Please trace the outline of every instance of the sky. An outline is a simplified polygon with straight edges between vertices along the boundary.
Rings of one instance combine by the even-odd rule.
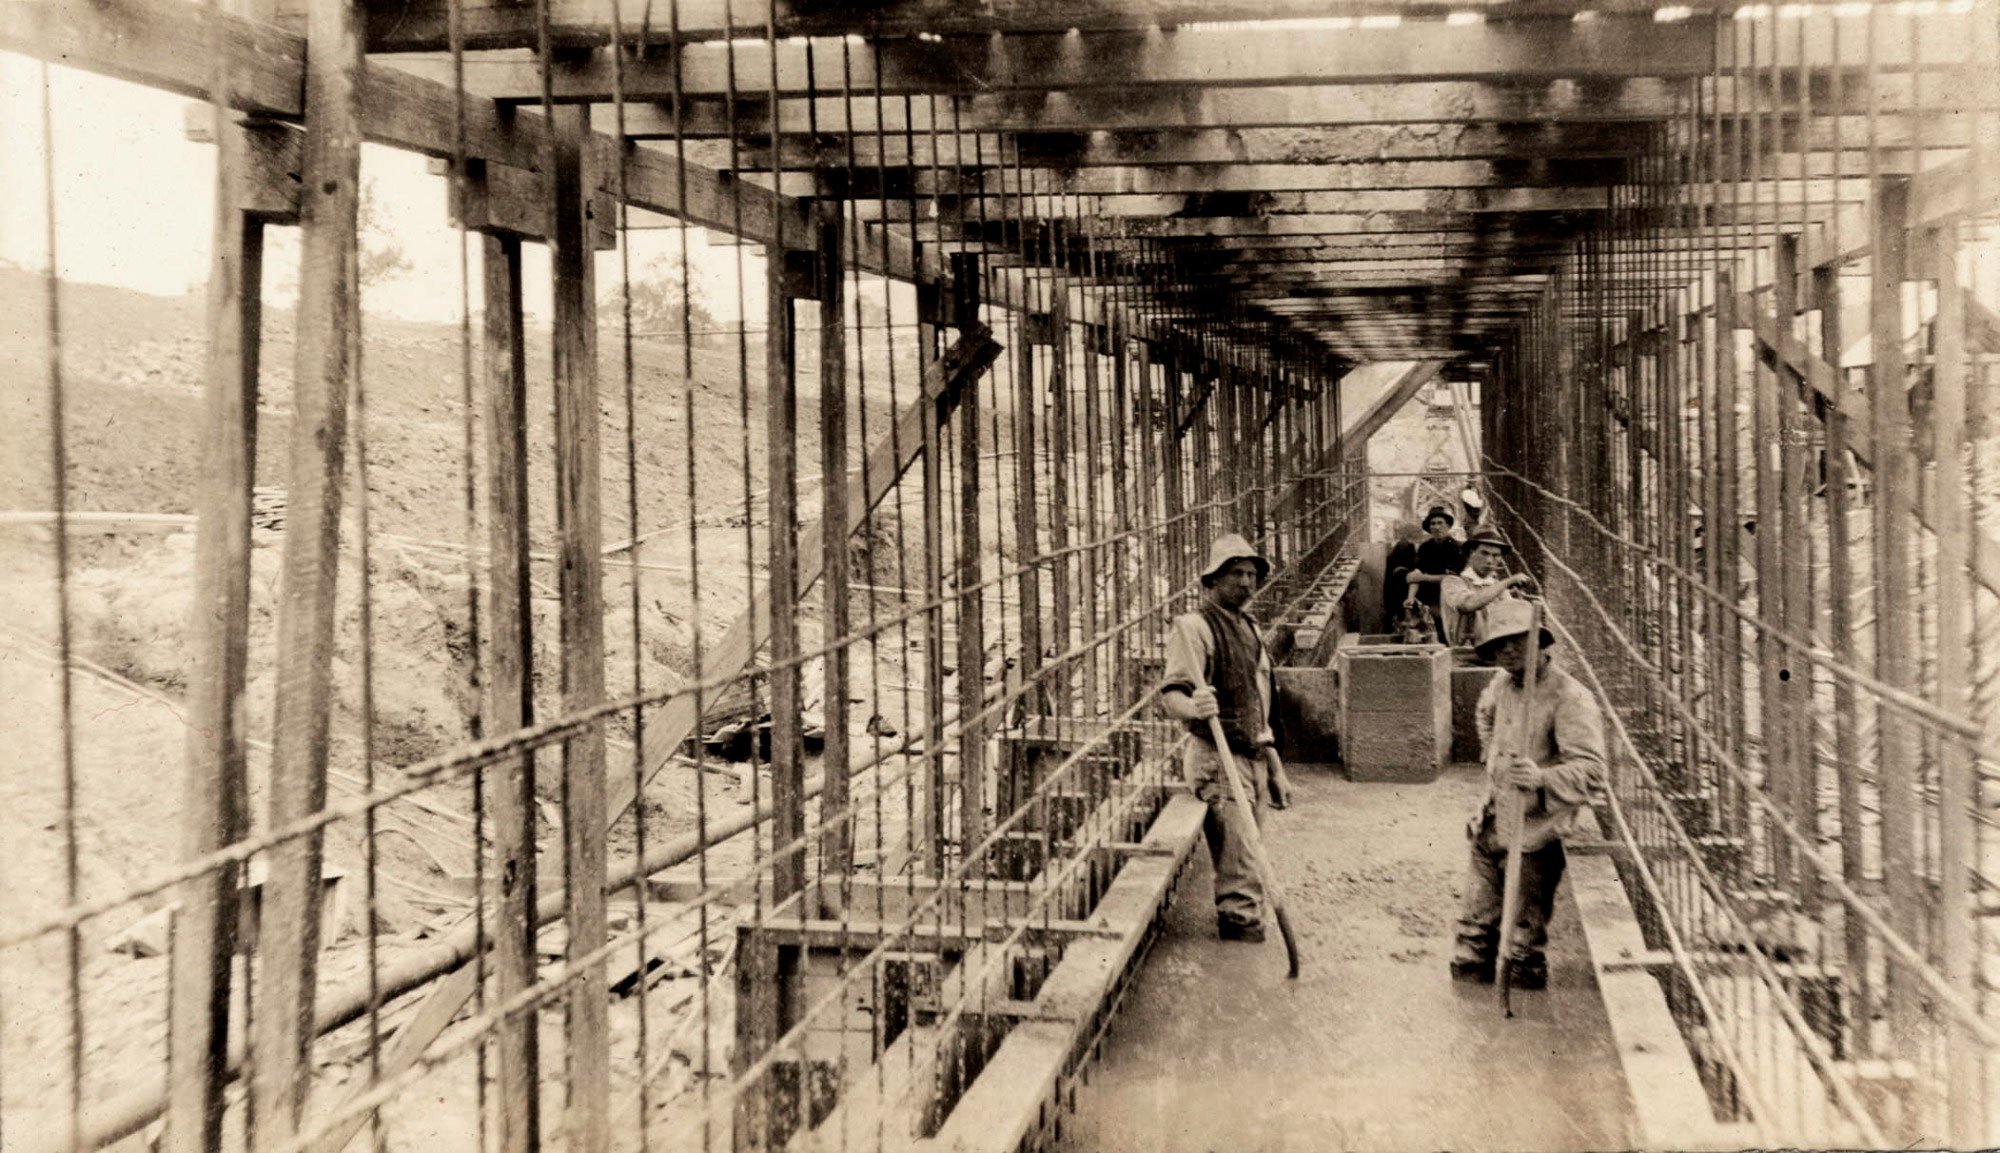
[[[183,119],[191,102],[179,96],[57,66],[47,68],[50,126],[54,142],[55,239],[59,268],[65,280],[120,286],[162,296],[199,292],[206,280],[213,212],[215,148],[187,140]],[[448,220],[446,180],[428,173],[425,157],[367,144],[362,157],[363,187],[376,196],[386,241],[401,249],[412,270],[368,287],[363,304],[369,312],[418,321],[455,323],[461,314],[460,235]],[[0,260],[37,270],[47,266],[47,222],[43,172],[42,64],[25,56],[0,54]],[[696,228],[690,242],[691,271],[699,295],[718,319],[734,318],[736,251]],[[295,301],[298,235],[293,227],[267,230],[266,301],[281,308]],[[640,279],[649,265],[678,264],[678,235],[669,229],[630,233],[634,276]],[[550,303],[546,250],[529,244],[524,261],[524,307],[531,317],[546,319]],[[748,250],[744,299],[760,302],[763,289],[757,250]],[[599,287],[610,293],[620,281],[617,253],[599,253]],[[467,259],[476,310],[480,249],[474,236]]]

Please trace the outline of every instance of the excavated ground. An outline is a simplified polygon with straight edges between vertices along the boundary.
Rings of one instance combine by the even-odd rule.
[[[1567,887],[1552,932],[1550,989],[1515,995],[1515,1019],[1503,1019],[1492,987],[1454,984],[1447,974],[1465,854],[1464,824],[1484,788],[1476,768],[1460,765],[1430,786],[1356,784],[1315,769],[1294,771],[1299,797],[1293,808],[1268,818],[1266,839],[1286,885],[1306,964],[1300,980],[1286,981],[1282,946],[1221,943],[1215,937],[1205,852],[1184,879],[1164,932],[1128,997],[1065,1134],[1065,1149],[1106,1153],[1176,1153],[1361,1150],[1606,1150],[1632,1147],[1631,1105]]]

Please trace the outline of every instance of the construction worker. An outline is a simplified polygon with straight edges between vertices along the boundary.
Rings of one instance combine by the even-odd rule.
[[[1518,599],[1515,589],[1533,582],[1525,572],[1502,576],[1502,562],[1512,547],[1498,531],[1490,525],[1477,528],[1465,543],[1466,563],[1459,572],[1444,577],[1439,585],[1445,644],[1468,645],[1479,635],[1479,622],[1489,607],[1502,599]]]
[[[1426,537],[1417,547],[1415,567],[1402,573],[1408,588],[1403,601],[1406,609],[1413,604],[1420,604],[1434,617],[1438,616],[1441,602],[1440,590],[1443,579],[1463,567],[1462,543],[1452,535],[1456,519],[1445,505],[1435,505],[1426,512],[1422,524]]]
[[[1291,786],[1275,747],[1270,718],[1275,685],[1273,666],[1255,620],[1243,610],[1269,573],[1269,563],[1240,535],[1226,534],[1214,542],[1200,578],[1207,591],[1199,611],[1175,617],[1167,643],[1162,700],[1166,712],[1186,724],[1191,735],[1182,764],[1188,783],[1209,808],[1203,826],[1214,866],[1214,899],[1221,939],[1262,942],[1263,891],[1245,834],[1246,822],[1260,819],[1265,791],[1275,809],[1289,806]],[[1244,814],[1222,773],[1221,751],[1214,747],[1209,721],[1219,716],[1236,769],[1253,809]]]
[[[1386,556],[1383,600],[1384,618],[1380,632],[1400,632],[1403,617],[1409,614],[1415,603],[1410,596],[1413,587],[1408,584],[1408,574],[1417,569],[1417,549],[1425,534],[1415,520],[1403,520],[1396,525],[1395,542]]]
[[[1477,702],[1476,722],[1489,780],[1488,795],[1478,815],[1468,825],[1470,860],[1451,972],[1455,980],[1490,981],[1495,977],[1508,846],[1496,830],[1496,805],[1506,789],[1525,792],[1520,834],[1522,867],[1514,932],[1510,943],[1509,980],[1513,988],[1536,989],[1546,987],[1546,931],[1565,864],[1563,842],[1605,769],[1603,719],[1596,700],[1576,679],[1551,665],[1552,634],[1540,629],[1539,665],[1532,701],[1525,690],[1528,641],[1534,609],[1526,600],[1510,599],[1497,603],[1484,615],[1478,650],[1499,668]]]

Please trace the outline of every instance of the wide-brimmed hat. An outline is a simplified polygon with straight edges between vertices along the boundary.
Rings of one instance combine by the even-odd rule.
[[[1437,505],[1431,507],[1424,515],[1420,523],[1427,530],[1430,522],[1435,519],[1441,517],[1446,520],[1448,525],[1455,525],[1455,518],[1449,509],[1443,505]]]
[[[1481,658],[1490,658],[1494,646],[1507,639],[1527,634],[1534,621],[1534,605],[1525,600],[1509,597],[1494,602],[1488,606],[1480,616],[1475,648]],[[1540,629],[1540,644],[1545,650],[1555,644],[1555,639],[1547,627]]]
[[[1215,578],[1234,561],[1244,559],[1252,560],[1256,564],[1260,583],[1269,577],[1270,565],[1242,535],[1230,533],[1217,538],[1211,547],[1206,564],[1200,575],[1203,585],[1212,584]]]
[[[1464,550],[1467,555],[1478,545],[1491,545],[1505,552],[1513,551],[1511,544],[1497,529],[1489,525],[1482,525],[1469,534],[1464,543]]]

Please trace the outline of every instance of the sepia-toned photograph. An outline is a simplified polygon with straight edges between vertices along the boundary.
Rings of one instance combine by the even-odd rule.
[[[0,1153],[1695,1153],[2000,1149],[2000,0],[284,0],[0,0]]]

